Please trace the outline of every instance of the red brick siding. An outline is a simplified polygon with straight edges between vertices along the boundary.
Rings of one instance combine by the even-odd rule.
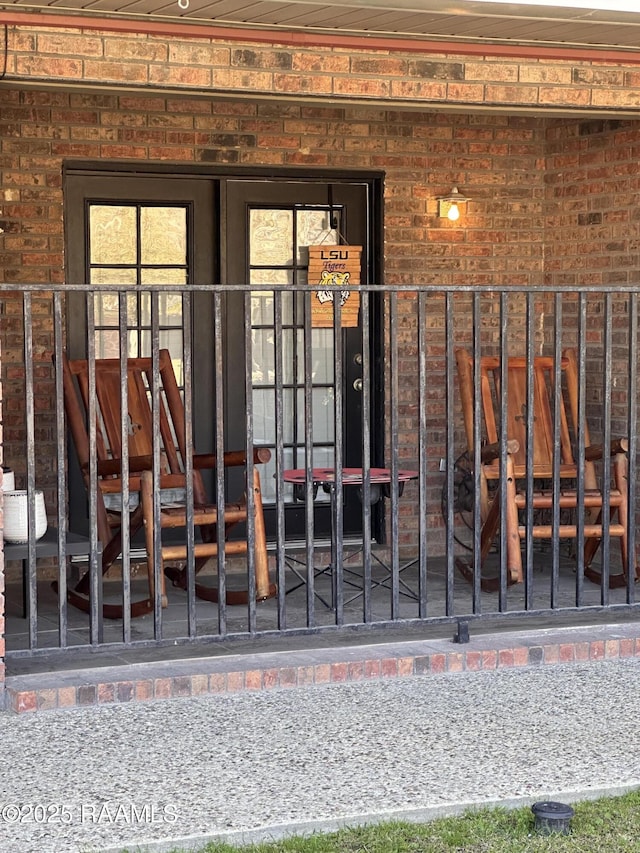
[[[587,119],[570,123],[553,121],[547,131],[547,148],[546,181],[549,206],[548,226],[556,239],[548,241],[545,268],[547,280],[553,283],[580,284],[628,284],[637,282],[640,257],[638,243],[638,207],[640,184],[637,178],[637,164],[640,151],[640,127],[637,122],[607,119]]]

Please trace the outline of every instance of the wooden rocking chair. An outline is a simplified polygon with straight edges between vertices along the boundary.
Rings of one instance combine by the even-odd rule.
[[[120,496],[123,484],[121,470],[121,375],[119,359],[97,359],[95,363],[97,484],[97,519],[98,537],[102,545],[102,570],[103,576],[122,552],[122,519],[120,511],[110,508],[109,496]],[[145,523],[141,493],[143,472],[152,469],[153,451],[153,418],[149,391],[152,381],[152,363],[150,358],[132,358],[127,360],[127,388],[129,431],[129,471],[128,484],[130,496],[139,498],[129,513],[129,531],[131,540]],[[185,482],[183,463],[186,453],[184,407],[168,350],[164,349],[159,353],[161,468],[156,486],[160,489],[184,489]],[[63,356],[63,383],[66,416],[86,488],[90,489],[90,446],[88,430],[89,394],[89,369],[87,360],[69,360]],[[253,468],[256,599],[265,599],[275,594],[275,586],[269,582],[266,542],[258,468]],[[201,512],[208,502],[200,470],[215,468],[216,460],[213,454],[193,454],[193,484],[195,524],[199,526],[203,541],[216,542],[215,514]],[[131,603],[131,616],[136,617],[154,609],[154,582],[153,553],[150,549],[147,556],[149,596]],[[68,601],[80,609],[90,612],[88,571],[75,587],[68,591]],[[233,525],[247,520],[246,499],[242,497],[225,515],[225,540]],[[242,451],[224,453],[223,465],[227,466],[246,466],[246,454]],[[123,605],[105,603],[102,610],[105,618],[122,618]],[[248,600],[248,590],[236,590],[227,593],[227,604],[243,603]],[[196,583],[196,594],[209,600],[217,600],[217,589]],[[247,552],[247,542],[227,542],[224,549],[234,553]],[[266,447],[254,450],[254,464],[270,460],[270,452]],[[186,587],[186,570],[173,569],[174,585]],[[160,572],[162,605],[167,605],[164,575]],[[201,570],[207,560],[197,559],[196,572]]]
[[[602,511],[604,499],[598,484],[595,462],[603,457],[603,446],[591,446],[588,428],[584,425],[585,455],[580,461],[575,458],[571,440],[578,433],[578,372],[575,351],[565,349],[561,363],[561,374],[568,404],[561,393],[558,416],[560,420],[560,493],[555,497],[550,485],[553,475],[554,445],[554,402],[555,360],[548,357],[535,357],[531,372],[533,387],[533,467],[531,474],[534,480],[533,509],[536,513],[532,533],[533,539],[550,539],[554,536],[553,526],[548,519],[540,518],[538,511],[552,509],[558,499],[561,510],[584,512],[584,556],[585,576],[599,584],[603,575],[591,565],[603,536]],[[527,359],[512,356],[508,359],[506,492],[505,521],[507,565],[506,576],[508,585],[523,582],[521,543],[528,533],[518,514],[527,508],[527,497],[523,482],[527,474],[526,458],[527,402]],[[501,396],[500,358],[482,357],[480,368],[480,381],[485,431],[481,456],[481,563],[480,570],[501,530],[500,484],[501,478],[499,417]],[[609,491],[610,522],[607,535],[620,539],[622,573],[611,574],[608,581],[611,588],[624,586],[627,582],[625,571],[628,564],[627,439],[614,440],[610,449],[613,482]],[[472,356],[464,349],[455,350],[469,457],[474,455],[474,368]],[[569,523],[559,523],[560,538],[578,538],[578,525],[574,514]],[[584,469],[584,506],[579,506],[576,485],[579,465]],[[459,557],[455,563],[467,581],[473,579],[474,566]],[[500,585],[500,577],[481,577],[481,589],[494,592]]]

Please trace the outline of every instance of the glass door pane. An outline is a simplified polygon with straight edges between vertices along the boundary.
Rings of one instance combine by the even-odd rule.
[[[274,292],[267,287],[271,284],[302,285],[307,283],[308,245],[335,245],[339,243],[340,211],[326,207],[297,205],[291,209],[257,206],[249,208],[249,283],[266,285],[264,291],[253,292],[251,309],[253,401],[255,441],[269,445],[275,443],[275,343],[278,332],[275,327]],[[304,300],[301,294],[284,292],[282,298],[282,328],[280,338],[283,355],[283,438],[287,467],[305,466],[304,445],[304,365],[303,350]],[[312,329],[312,376],[313,465],[327,466],[333,463],[334,421],[334,329]],[[275,501],[275,457],[262,475],[263,500],[267,503]],[[292,487],[287,487],[286,502],[293,501]],[[328,496],[322,492],[318,500],[328,500]]]
[[[97,202],[88,204],[88,223],[89,243],[88,250],[90,283],[123,287],[138,285],[161,285],[167,287],[167,293],[160,294],[159,303],[160,346],[171,352],[177,377],[181,383],[183,342],[181,289],[188,284],[187,229],[187,205]],[[117,293],[97,293],[95,299],[96,357],[101,358],[119,357],[119,314]],[[128,341],[128,357],[150,356],[151,328],[151,302],[149,293],[129,293],[127,317]]]

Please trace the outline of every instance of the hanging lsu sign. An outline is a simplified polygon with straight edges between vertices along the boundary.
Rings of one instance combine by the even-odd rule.
[[[320,287],[312,295],[312,327],[334,327],[334,304],[339,303],[341,310],[341,327],[354,327],[358,325],[358,316],[360,304],[359,292],[350,290],[353,285],[360,285],[362,246],[330,245],[309,246],[308,283]]]

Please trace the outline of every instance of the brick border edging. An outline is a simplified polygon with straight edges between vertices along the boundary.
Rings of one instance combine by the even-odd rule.
[[[486,671],[509,668],[598,661],[640,657],[640,636],[586,641],[553,642],[546,644],[520,645],[489,649],[464,649],[403,656],[384,655],[356,660],[234,670],[126,680],[109,680],[29,690],[11,686],[9,677],[6,689],[8,710],[19,713],[187,697],[286,688],[418,675]]]

